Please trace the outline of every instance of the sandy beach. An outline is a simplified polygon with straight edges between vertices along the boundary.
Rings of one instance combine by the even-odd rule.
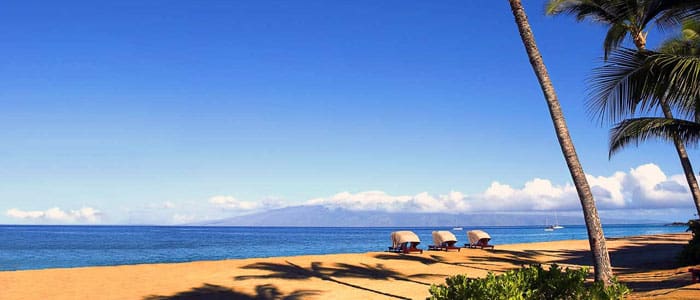
[[[382,252],[246,259],[181,263],[132,265],[0,272],[0,299],[393,299],[426,299],[430,284],[443,282],[447,275],[464,274],[483,276],[490,271],[499,272],[530,263],[547,263],[556,262],[564,266],[577,267],[590,264],[587,240],[570,240],[540,243],[497,245],[496,250],[462,249],[458,252],[426,251],[421,254],[404,255]],[[700,299],[700,283],[693,284],[686,267],[677,267],[674,257],[689,238],[690,234],[665,234],[608,239],[612,262],[619,279],[635,290],[630,298],[679,299]]]

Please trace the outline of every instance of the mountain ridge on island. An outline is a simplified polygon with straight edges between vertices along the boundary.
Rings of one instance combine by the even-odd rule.
[[[395,212],[373,211],[357,211],[340,208],[330,208],[319,205],[315,206],[293,206],[216,220],[212,220],[188,224],[198,226],[259,226],[322,227],[434,227],[457,226],[544,226],[547,218],[549,217],[549,222],[554,222],[549,212],[517,213],[463,213],[457,214],[441,213]],[[656,220],[631,220],[606,218],[602,217],[602,222],[606,224],[659,224],[668,222]],[[584,225],[582,212],[580,216],[558,216],[559,224],[572,225]]]

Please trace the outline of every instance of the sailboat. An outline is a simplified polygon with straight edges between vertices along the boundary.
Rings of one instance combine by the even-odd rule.
[[[555,229],[553,225],[548,225],[548,220],[549,219],[545,218],[545,222],[546,228],[545,226],[544,231],[554,231]]]
[[[559,224],[557,214],[555,211],[555,222],[553,226],[550,226],[554,229],[563,229],[564,227],[560,225]]]

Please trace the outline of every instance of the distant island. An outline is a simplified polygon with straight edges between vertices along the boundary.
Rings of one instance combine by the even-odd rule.
[[[320,206],[294,206],[217,220],[186,224],[184,225],[207,226],[283,226],[306,227],[434,227],[493,226],[545,226],[547,214],[545,212],[524,214],[494,213],[463,213],[459,214],[437,213],[366,211],[358,211]],[[622,219],[602,218],[603,224],[663,224],[667,222],[658,220]],[[566,225],[584,225],[582,213],[578,216],[559,216],[559,223]]]
[[[689,226],[689,222],[673,222],[671,223],[665,224],[665,226]]]

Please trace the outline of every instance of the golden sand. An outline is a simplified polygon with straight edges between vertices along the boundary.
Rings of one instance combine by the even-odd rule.
[[[0,272],[0,299],[364,299],[423,299],[427,297],[430,284],[443,282],[447,275],[464,274],[483,276],[489,272],[501,272],[524,264],[556,262],[563,266],[578,267],[591,264],[587,239],[551,242],[504,245],[497,245],[495,250],[462,249],[458,252],[426,251],[422,254],[405,255],[381,252],[358,254],[319,255],[179,263],[112,266]],[[690,238],[690,234],[665,234],[612,239],[608,240],[612,263],[619,278],[635,291],[630,298],[677,299],[700,299],[700,283],[693,284],[687,267],[678,267],[675,263],[675,256]]]

